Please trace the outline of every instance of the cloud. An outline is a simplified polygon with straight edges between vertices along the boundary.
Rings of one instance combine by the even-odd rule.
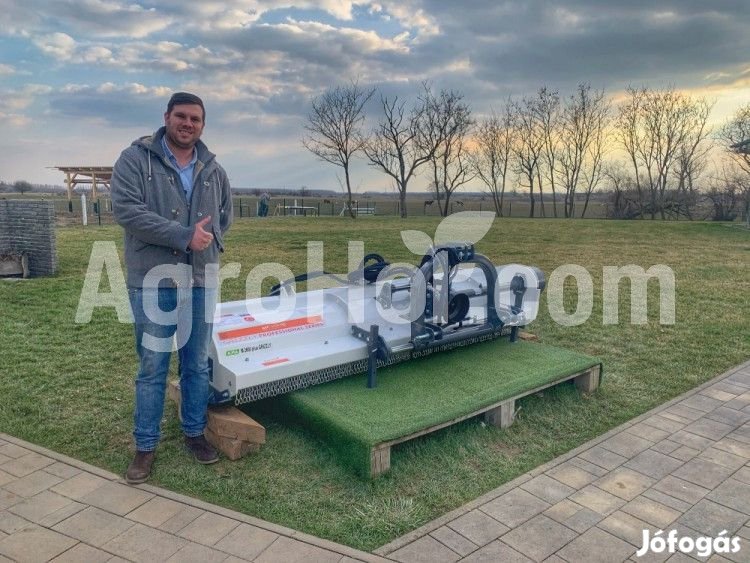
[[[56,32],[51,34],[34,37],[33,43],[44,54],[60,62],[73,64],[121,66],[123,62],[114,56],[113,50],[103,45],[88,45],[79,43],[67,33]]]
[[[59,60],[64,61],[71,59],[76,49],[76,41],[68,34],[60,32],[57,32],[37,37],[33,39],[34,44],[45,54]]]
[[[147,8],[135,2],[129,3],[110,0],[57,0],[53,1],[35,0],[25,0],[21,3],[10,0],[0,0],[0,22],[8,34],[34,34],[41,30],[48,31],[54,29],[67,28],[71,33],[84,35],[88,37],[120,37],[141,38],[163,30],[175,23],[175,18],[154,8]]]
[[[420,6],[421,2],[405,2],[397,0],[393,1],[390,0],[383,2],[382,9],[389,18],[393,18],[399,22],[403,27],[410,29],[414,29],[419,40],[440,34],[440,25],[437,19],[430,15],[426,8]]]
[[[453,52],[464,52],[470,57],[472,78],[492,84],[500,96],[527,92],[545,84],[567,88],[582,80],[615,89],[631,83],[656,83],[663,81],[698,82],[711,69],[746,59],[750,41],[746,32],[750,17],[747,10],[739,10],[739,2],[714,2],[710,3],[667,1],[656,5],[642,1],[609,3],[571,0],[563,3],[541,0],[531,0],[525,3],[479,1],[468,3],[434,2],[432,14],[441,24],[441,34],[414,49],[423,57],[446,58]]]
[[[710,73],[704,77],[705,85],[705,89],[720,88],[718,89],[735,88],[745,88],[750,87],[750,66],[746,63],[735,65],[731,67],[726,67],[720,71]]]
[[[53,58],[62,63],[93,65],[101,65],[122,66],[122,62],[115,57],[112,50],[101,45],[86,46],[79,44],[71,37],[63,33],[55,33],[48,36],[37,37],[33,41],[42,53]]]
[[[12,127],[20,128],[28,125],[33,122],[29,114],[30,108],[36,102],[37,97],[48,93],[50,89],[48,86],[36,84],[28,84],[18,89],[4,88],[0,89],[0,120]]]
[[[221,54],[201,45],[192,46],[173,41],[141,41],[112,43],[98,42],[78,42],[69,35],[59,32],[34,38],[33,43],[45,54],[61,62],[72,64],[110,68],[132,73],[155,73],[161,71],[178,74],[188,71],[199,73],[212,72],[228,66],[242,59],[241,53],[224,50]]]
[[[298,10],[318,10],[323,13],[327,13],[340,21],[352,21],[355,7],[360,6],[367,6],[370,2],[366,1],[324,0],[246,0],[208,1],[186,5],[179,0],[167,0],[159,4],[171,13],[176,13],[188,11],[192,14],[187,19],[195,26],[205,31],[243,28],[261,20],[265,15],[275,12]]]
[[[48,86],[37,84],[28,84],[18,89],[14,89],[6,88],[0,89],[0,111],[9,112],[13,113],[27,108],[35,102],[36,97],[46,94],[51,90]]]
[[[423,55],[413,56],[412,45],[418,38],[437,31],[438,27],[420,8],[410,9],[395,3],[377,4],[376,10],[392,13],[408,30],[386,36],[373,29],[363,29],[354,25],[325,23],[308,19],[295,19],[289,15],[283,23],[259,23],[259,18],[270,11],[288,9],[291,2],[235,2],[226,3],[208,2],[182,7],[187,13],[182,15],[184,27],[173,40],[139,41],[107,41],[98,36],[76,36],[60,31],[38,34],[33,42],[43,53],[65,63],[120,69],[130,73],[170,73],[185,79],[185,75],[200,76],[202,82],[209,83],[218,76],[233,71],[240,80],[249,75],[276,95],[282,89],[317,91],[335,82],[358,76],[364,82],[374,83],[384,79],[402,81],[423,79],[436,67],[452,70],[465,66],[466,56],[447,61],[432,57],[426,49]],[[297,7],[317,8],[348,22],[352,21],[354,7],[369,4],[365,2],[296,2]],[[87,4],[87,19],[115,9],[113,5],[91,0]],[[176,4],[168,1],[159,6],[167,20],[177,20]],[[216,15],[228,14],[238,26],[214,26]],[[208,29],[190,35],[185,31],[195,27],[203,29]],[[278,63],[272,69],[264,62],[270,59]],[[247,17],[238,17],[237,10],[243,10]],[[190,18],[199,13],[203,18]]]
[[[242,59],[240,54],[224,49],[216,51],[199,44],[194,46],[188,45],[173,41],[160,41],[156,42],[131,42],[120,45],[116,50],[116,57],[113,64],[130,72],[155,72],[162,71],[182,75],[187,72],[197,75],[216,72],[229,66]]]
[[[249,30],[233,30],[219,35],[215,34],[202,36],[200,41],[215,48],[219,44],[234,53],[239,74],[246,73],[259,74],[254,66],[258,64],[264,66],[269,57],[276,62],[276,66],[269,69],[265,77],[272,80],[279,86],[304,84],[309,89],[318,90],[334,83],[344,81],[357,76],[366,82],[375,81],[385,76],[404,73],[412,74],[408,63],[410,47],[406,36],[384,37],[375,32],[351,27],[338,27],[318,22],[289,20],[278,24],[260,24]]]
[[[531,95],[544,84],[566,96],[582,80],[615,96],[628,85],[671,86],[731,101],[717,106],[727,112],[749,99],[750,11],[745,0],[602,1],[598,0],[474,0],[465,3],[452,0],[209,0],[191,3],[180,0],[0,0],[0,36],[5,39],[0,73],[4,83],[0,112],[12,123],[24,122],[29,129],[44,119],[45,131],[53,120],[65,133],[66,143],[85,143],[69,133],[71,123],[86,123],[87,132],[129,129],[149,131],[159,124],[168,95],[177,89],[195,91],[207,101],[208,132],[221,146],[247,148],[263,158],[227,160],[250,183],[256,169],[270,179],[273,165],[296,181],[314,161],[298,146],[301,128],[312,97],[331,87],[357,78],[363,87],[378,85],[382,92],[413,101],[427,79],[434,87],[461,90],[477,117],[503,105],[508,96]],[[321,184],[335,182],[335,172],[321,164],[314,167]],[[371,104],[367,119],[377,117],[377,103]],[[297,169],[288,162],[306,162]]]
[[[125,36],[130,37],[144,37],[165,29],[175,20],[171,17],[159,12],[156,8],[146,8],[136,3],[128,3],[99,0],[69,0],[58,4],[68,4],[62,14],[58,14],[89,34],[105,37]]]
[[[153,128],[157,125],[166,106],[166,102],[173,91],[171,87],[159,86],[147,86],[136,82],[119,84],[107,82],[96,86],[83,84],[69,84],[48,93],[50,117],[57,119],[83,119],[97,122],[103,125],[116,126],[124,124],[131,126],[141,124]]]
[[[31,123],[31,119],[27,116],[22,114],[12,113],[6,113],[0,110],[0,120],[5,123],[12,127],[16,127],[18,128],[23,127]]]

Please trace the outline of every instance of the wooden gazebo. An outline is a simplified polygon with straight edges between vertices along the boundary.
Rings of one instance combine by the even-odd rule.
[[[113,170],[113,166],[55,166],[54,168],[63,172],[66,176],[65,180],[69,203],[72,199],[73,189],[78,185],[91,185],[92,192],[91,194],[92,200],[97,198],[97,191],[99,187],[105,187],[109,190]]]

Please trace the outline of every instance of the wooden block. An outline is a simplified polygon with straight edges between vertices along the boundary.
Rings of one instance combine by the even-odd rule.
[[[230,405],[226,406],[209,407],[208,412],[208,427],[216,434],[227,438],[259,444],[265,444],[266,432],[263,426],[236,407]]]
[[[371,453],[371,462],[370,477],[373,478],[383,473],[387,472],[390,468],[390,445],[380,445],[372,448]]]
[[[207,413],[207,426],[215,435],[234,440],[238,440],[258,444],[265,443],[266,432],[264,427],[256,421],[234,406],[228,405],[221,406],[209,406]],[[176,403],[178,414],[181,418],[180,412],[181,392],[178,380],[170,380],[168,386],[168,397]]]
[[[230,460],[237,460],[251,452],[257,452],[260,448],[260,444],[229,438],[215,434],[208,426],[204,431],[205,436],[207,441]]]
[[[598,388],[600,380],[600,365],[595,365],[586,372],[574,379],[575,384],[580,392],[589,393],[593,392]]]
[[[484,413],[485,422],[490,425],[502,428],[506,428],[513,424],[515,415],[515,400],[511,399],[502,403],[498,406]]]
[[[535,342],[539,340],[539,338],[537,335],[524,331],[520,331],[518,335],[520,340],[529,341],[533,341]]]

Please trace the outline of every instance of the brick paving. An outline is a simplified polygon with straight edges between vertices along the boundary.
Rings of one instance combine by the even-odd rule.
[[[740,538],[740,552],[715,555],[710,561],[750,562],[750,365],[749,361],[695,389],[603,435],[369,554],[148,485],[128,486],[118,476],[0,433],[0,561],[109,562],[127,561],[170,562],[320,562],[347,563],[355,561],[444,562],[549,562],[694,561],[708,559],[695,554],[649,553],[639,559],[635,554],[641,546],[643,531],[677,530],[678,537],[725,536]]]
[[[383,557],[359,551],[149,485],[129,486],[119,476],[0,433],[0,561],[95,563],[131,561],[183,563],[293,562],[297,561],[343,563],[362,561],[385,561]]]
[[[750,561],[750,361],[726,372],[703,385],[603,435],[440,518],[380,548],[375,553],[403,563],[429,562],[544,562],[706,561],[696,553],[648,553],[639,558],[635,555],[642,545],[644,529],[652,536],[662,529],[664,537],[673,528],[681,538],[718,537],[724,530],[726,536],[740,538],[740,552],[716,554],[709,561]]]

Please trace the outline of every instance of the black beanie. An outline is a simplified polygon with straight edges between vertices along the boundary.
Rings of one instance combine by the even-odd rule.
[[[194,104],[199,105],[203,111],[203,117],[205,121],[205,108],[201,99],[194,94],[185,92],[176,92],[171,97],[168,103],[167,112],[170,113],[175,105]]]

